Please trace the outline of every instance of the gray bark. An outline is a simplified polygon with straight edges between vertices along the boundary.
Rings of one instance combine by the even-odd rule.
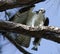
[[[14,32],[19,33],[25,35],[27,35],[33,37],[38,37],[43,38],[54,41],[55,42],[60,43],[60,28],[52,26],[48,26],[34,27],[35,28],[25,25],[21,24],[8,21],[6,21],[0,20],[0,32]],[[10,40],[19,50],[25,54],[31,54],[28,52],[19,45],[15,40],[15,39],[10,36],[4,35],[4,36]]]
[[[26,25],[21,24],[8,21],[6,21],[0,20],[0,32],[16,32],[21,34],[26,35],[33,37],[39,37],[51,40],[55,41],[60,42],[60,40],[57,41],[57,39],[60,39],[60,35],[59,37],[60,33],[60,28],[52,26],[47,26],[35,27],[34,28]],[[43,35],[44,35],[44,36],[43,37]]]

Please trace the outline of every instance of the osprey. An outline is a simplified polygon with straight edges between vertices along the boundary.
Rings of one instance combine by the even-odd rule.
[[[48,17],[45,17],[45,11],[42,7],[40,10],[33,13],[28,14],[30,15],[28,19],[27,20],[27,25],[34,27],[37,26],[48,26],[49,25],[49,21]],[[34,42],[33,43],[34,47],[31,49],[36,50],[37,50],[38,45],[40,45],[40,43],[39,43],[41,39],[42,38],[35,38]]]
[[[44,26],[42,25],[47,26],[48,26],[49,22],[49,19],[45,17],[44,12],[45,14],[45,10],[41,8],[39,11],[32,12],[33,8],[34,10],[34,5],[32,6],[21,9],[18,13],[17,11],[16,15],[15,15],[8,21],[13,21],[14,22],[23,24],[34,27],[37,26]],[[5,33],[9,36],[12,36],[15,40],[17,43],[18,44],[21,46],[28,47],[29,47],[31,39],[31,37],[29,36],[25,36],[21,34],[13,33],[6,32],[8,33]],[[42,38],[35,38],[34,43],[33,41],[34,47],[31,49],[36,50],[37,50],[37,48],[40,43],[39,43],[41,39]],[[7,13],[8,15],[10,14],[8,13]]]

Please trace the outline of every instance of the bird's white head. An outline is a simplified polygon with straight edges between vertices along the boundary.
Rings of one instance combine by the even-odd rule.
[[[40,14],[40,12],[45,13],[45,9],[44,8],[40,8],[39,12]]]

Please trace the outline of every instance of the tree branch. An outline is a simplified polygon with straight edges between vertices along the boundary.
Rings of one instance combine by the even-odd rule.
[[[8,21],[6,21],[0,20],[0,32],[16,32],[21,34],[26,35],[33,37],[39,37],[43,38],[54,41],[55,42],[60,43],[60,28],[51,26],[47,26],[35,27],[34,28],[26,25],[21,24]],[[28,52],[19,45],[15,40],[15,39],[10,36],[4,35],[4,36],[10,40],[19,50],[25,54],[31,54]]]
[[[16,2],[12,2],[12,0],[7,0],[5,1],[1,0],[0,3],[0,13],[1,11],[5,11],[5,10],[14,8],[19,7],[27,6],[35,4],[39,2],[42,2],[46,0],[16,0]]]
[[[47,26],[35,27],[34,28],[29,26],[23,25],[21,24],[8,21],[6,21],[0,20],[0,32],[16,32],[21,34],[26,35],[33,37],[39,37],[51,40],[57,42],[59,42],[60,44],[60,39],[59,41],[60,37],[59,34],[60,36],[60,28],[52,26]],[[41,36],[41,34],[44,34],[44,36]],[[56,35],[57,34],[59,35]]]

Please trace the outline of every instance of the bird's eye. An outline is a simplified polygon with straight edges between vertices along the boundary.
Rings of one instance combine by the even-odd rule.
[[[42,13],[45,13],[45,10],[41,10]]]
[[[44,8],[40,8],[39,12],[40,11],[43,13],[45,13],[45,9]]]

